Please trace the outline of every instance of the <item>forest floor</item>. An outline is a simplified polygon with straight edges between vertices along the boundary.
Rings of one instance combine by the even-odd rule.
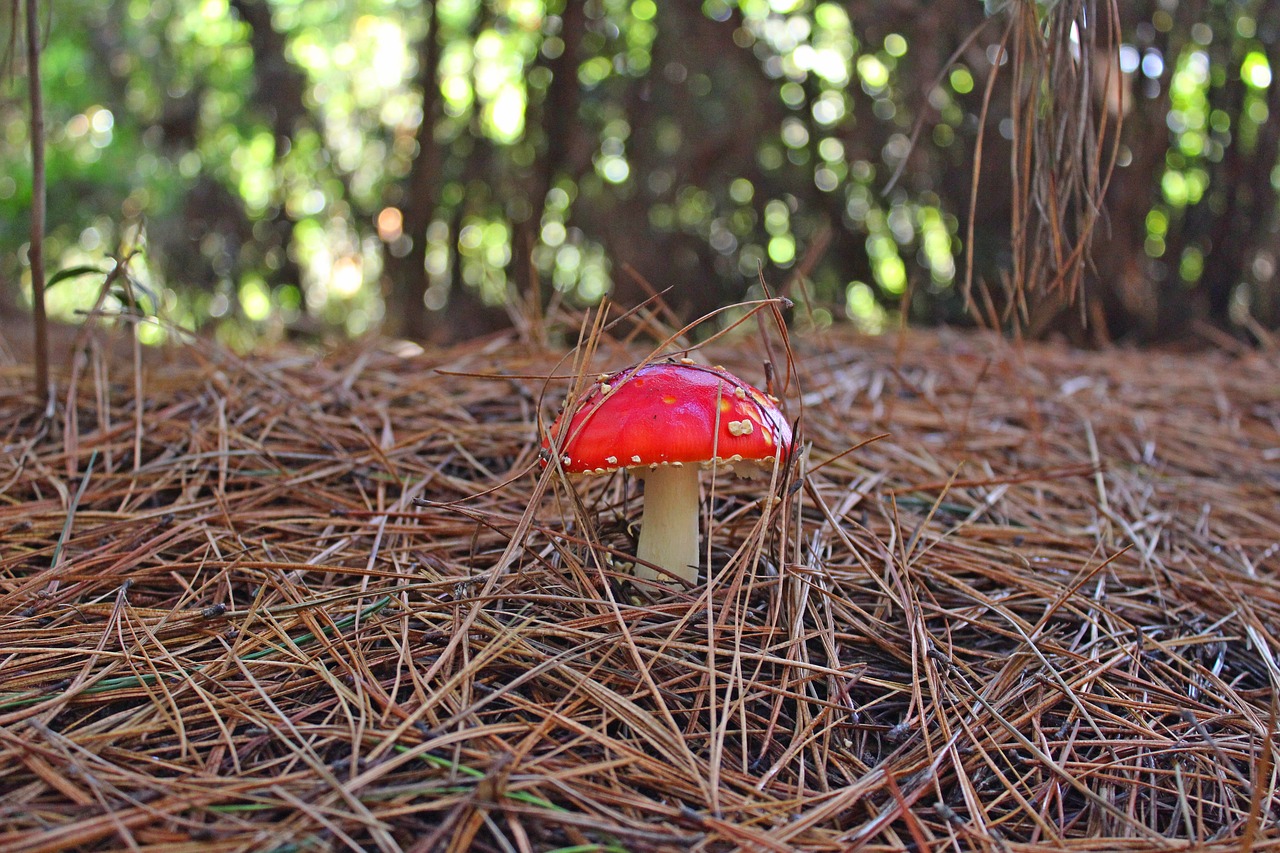
[[[291,348],[241,358],[202,342],[176,345],[136,363],[94,342],[58,372],[56,405],[46,418],[31,393],[31,366],[0,358],[0,850],[322,850],[1050,850],[1280,849],[1276,702],[1280,668],[1280,354],[1081,352],[945,330],[869,338],[835,330],[794,336],[790,370],[779,341],[727,335],[697,354],[763,386],[765,360],[804,443],[771,502],[758,482],[703,475],[712,582],[686,589],[632,583],[626,569],[639,510],[638,483],[620,475],[570,483],[538,467],[539,434],[578,375],[634,364],[649,350],[602,336],[588,358],[500,336],[441,352],[378,340],[319,354]]]

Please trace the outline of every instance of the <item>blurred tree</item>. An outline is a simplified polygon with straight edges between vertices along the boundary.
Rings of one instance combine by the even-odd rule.
[[[1092,340],[1125,337],[1151,341],[1183,338],[1203,321],[1246,334],[1280,326],[1275,276],[1277,168],[1280,140],[1280,87],[1271,84],[1271,71],[1280,60],[1280,3],[1235,4],[1167,2],[1121,4],[1122,42],[1115,58],[1117,87],[1124,97],[1107,99],[1107,108],[1125,117],[1118,142],[1120,158],[1105,199],[1106,220],[1092,244],[1093,264],[1087,287]],[[1057,314],[1046,305],[1036,330],[1069,327],[1070,308]]]
[[[274,145],[272,171],[278,173],[283,166],[283,161],[294,148],[296,135],[301,129],[315,135],[318,124],[306,106],[307,78],[297,66],[288,60],[288,42],[275,26],[267,0],[231,0],[230,7],[250,29],[248,38],[253,57],[253,88],[250,103],[271,131]],[[294,221],[286,207],[277,204],[268,216],[259,220],[252,231],[259,242],[259,254],[251,265],[268,270],[266,281],[279,285],[296,285],[301,279],[301,270],[288,251],[293,242]],[[278,252],[278,262],[272,263],[262,256],[263,252]]]
[[[848,317],[874,330],[903,308],[918,322],[1014,322],[1035,336],[1062,332],[1081,340],[1171,338],[1209,323],[1246,338],[1280,326],[1276,241],[1280,88],[1274,82],[1280,0],[1125,3],[1113,25],[1107,0],[893,0],[705,0],[690,4],[632,0],[69,0],[53,8],[47,55],[51,268],[98,261],[136,234],[148,251],[136,268],[171,318],[191,327],[212,321],[233,341],[280,333],[303,324],[358,333],[376,327],[442,342],[500,327],[529,302],[590,304],[608,292],[625,305],[645,299],[647,281],[685,318],[759,292],[757,273],[801,303],[797,322],[822,324]],[[0,219],[0,280],[19,295],[31,172],[22,97],[0,102],[0,201],[15,213]],[[49,294],[55,314],[83,304],[91,281],[67,280]],[[1106,210],[1094,228],[1090,195],[1106,188]],[[982,164],[972,216],[973,165],[981,137]]]
[[[427,231],[440,203],[443,186],[442,170],[445,148],[435,143],[435,130],[443,114],[439,77],[443,40],[433,4],[424,4],[425,31],[420,38],[417,53],[417,72],[413,87],[422,94],[419,111],[421,118],[413,136],[414,158],[401,186],[389,192],[401,207],[387,207],[387,213],[379,215],[385,248],[385,266],[388,282],[386,293],[391,306],[389,332],[421,337],[430,335],[424,298],[430,282],[427,273]]]

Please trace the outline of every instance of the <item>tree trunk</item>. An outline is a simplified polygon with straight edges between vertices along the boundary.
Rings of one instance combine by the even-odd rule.
[[[542,291],[532,259],[532,251],[539,239],[547,195],[559,177],[567,176],[576,182],[590,162],[591,146],[582,129],[579,113],[582,95],[576,69],[581,59],[580,48],[586,25],[585,0],[567,0],[562,12],[559,36],[565,49],[557,56],[548,60],[540,51],[533,65],[550,71],[550,83],[540,103],[532,104],[527,112],[525,136],[536,142],[537,154],[527,182],[528,216],[512,223],[512,259],[509,269],[510,279],[526,301],[533,300],[545,303],[546,294]]]
[[[1250,151],[1244,149],[1238,126],[1210,180],[1211,190],[1193,212],[1209,225],[1204,243],[1211,248],[1200,284],[1206,295],[1209,321],[1225,328],[1234,324],[1229,313],[1237,285],[1253,283],[1255,316],[1265,324],[1276,323],[1277,316],[1267,316],[1268,302],[1274,311],[1274,300],[1258,299],[1259,293],[1276,290],[1274,274],[1267,281],[1259,281],[1253,270],[1255,257],[1265,243],[1274,243],[1274,221],[1277,197],[1271,185],[1271,174],[1280,153],[1280,86],[1273,82],[1266,91],[1268,118],[1258,127],[1256,140]],[[1222,88],[1222,102],[1210,105],[1224,110],[1238,122],[1242,120],[1246,106],[1246,86],[1233,69]],[[1271,69],[1280,69],[1280,39],[1273,33],[1263,43]],[[1273,0],[1257,13],[1259,21],[1274,21],[1280,13],[1280,4]],[[1230,66],[1232,57],[1222,57],[1223,64]]]
[[[442,171],[446,154],[434,140],[434,131],[442,110],[442,99],[438,79],[438,70],[442,47],[434,3],[426,3],[427,27],[418,48],[418,70],[416,85],[422,92],[421,122],[415,134],[417,152],[403,186],[400,202],[403,234],[409,241],[408,251],[399,257],[392,253],[389,243],[384,246],[386,316],[385,329],[390,334],[422,339],[428,335],[428,319],[424,298],[429,282],[425,264],[427,247],[426,232],[436,213],[443,184]]]
[[[231,0],[230,6],[250,28],[250,45],[254,59],[253,66],[256,85],[252,100],[270,124],[275,142],[274,160],[277,166],[292,148],[296,132],[300,127],[317,125],[304,101],[308,82],[305,76],[288,58],[286,38],[274,27],[270,7],[262,0]],[[295,225],[284,204],[277,204],[269,225],[274,234],[273,243],[281,248],[282,262],[268,281],[302,286],[301,270],[289,250]]]

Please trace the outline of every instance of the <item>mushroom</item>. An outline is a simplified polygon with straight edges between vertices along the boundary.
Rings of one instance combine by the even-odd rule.
[[[699,563],[699,469],[720,466],[745,477],[758,476],[790,451],[792,432],[776,401],[722,368],[702,366],[685,359],[678,363],[648,363],[600,376],[574,406],[560,415],[543,443],[544,455],[557,452],[564,471],[571,474],[604,474],[625,468],[646,481],[635,576],[651,580],[659,576],[644,563],[659,567],[665,573],[691,583],[696,582]]]

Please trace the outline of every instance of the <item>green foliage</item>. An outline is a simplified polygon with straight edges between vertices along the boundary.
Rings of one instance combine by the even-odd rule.
[[[939,31],[920,34],[910,16],[852,20],[847,4],[809,0],[706,0],[698,6],[641,0],[585,0],[580,28],[569,32],[577,0],[439,0],[432,6],[406,0],[68,0],[53,8],[44,59],[49,119],[49,257],[62,269],[96,265],[137,241],[145,250],[135,266],[171,319],[187,326],[234,321],[249,335],[275,334],[304,317],[357,334],[384,320],[390,265],[425,246],[423,303],[440,311],[461,288],[485,304],[501,304],[529,282],[519,263],[524,236],[537,277],[562,298],[588,304],[627,284],[615,265],[624,260],[698,304],[750,293],[760,268],[775,286],[801,268],[812,248],[831,236],[828,252],[806,266],[808,307],[879,327],[903,304],[930,318],[955,319],[962,308],[955,287],[981,93],[992,66],[995,35],[944,61],[985,17],[1010,14],[1009,3],[949,3]],[[1176,272],[1185,282],[1199,281],[1211,247],[1184,234],[1188,212],[1211,195],[1214,166],[1233,145],[1248,153],[1264,145],[1273,62],[1250,17],[1214,6],[1215,21],[1197,23],[1168,55],[1150,43],[1178,23],[1161,7],[1139,23],[1119,56],[1124,72],[1148,84],[1135,97],[1167,100],[1167,141],[1142,244],[1153,261],[1177,243]],[[0,278],[19,282],[31,178],[21,97],[0,101],[0,200],[14,214],[0,218]],[[1008,224],[999,210],[978,222],[979,272],[995,279],[1005,262],[992,237]],[[53,305],[62,314],[82,308],[90,290],[70,288]],[[1224,105],[1218,95],[1231,79],[1243,84],[1240,103]],[[904,164],[904,176],[887,196],[882,188]],[[1003,115],[997,108],[988,131],[993,140]],[[424,184],[409,184],[429,157]]]

